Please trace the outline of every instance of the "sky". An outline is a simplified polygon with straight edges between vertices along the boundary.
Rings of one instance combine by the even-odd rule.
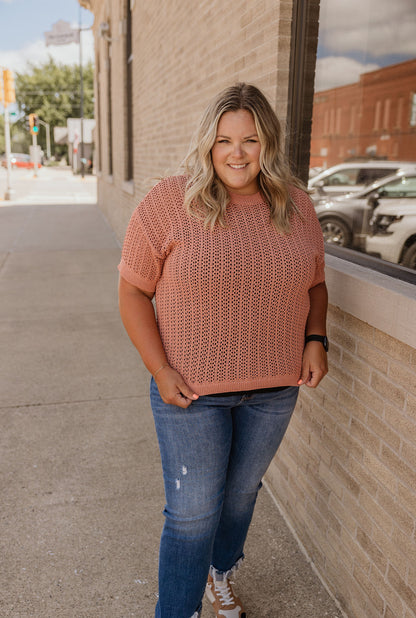
[[[320,9],[320,24],[315,86],[316,92],[358,81],[360,74],[416,57],[416,0],[321,0]]]
[[[71,27],[78,27],[81,12],[81,24],[83,28],[90,27],[94,18],[93,14],[82,8],[76,0],[0,0],[0,66],[16,72],[25,72],[28,68],[27,63],[41,64],[48,60],[49,54],[57,62],[68,64],[79,63],[79,45],[75,43],[57,46],[46,46],[44,32],[50,31],[55,23],[61,20],[71,23]],[[92,31],[82,32],[82,54],[84,62],[94,59]]]

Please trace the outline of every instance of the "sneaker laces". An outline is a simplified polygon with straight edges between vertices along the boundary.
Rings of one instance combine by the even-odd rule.
[[[234,597],[233,592],[229,584],[230,582],[226,578],[222,581],[215,581],[214,584],[215,588],[215,592],[219,594],[220,600],[223,605],[234,605]]]

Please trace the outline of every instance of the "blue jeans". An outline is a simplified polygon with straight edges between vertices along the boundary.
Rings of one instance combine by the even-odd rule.
[[[200,610],[209,570],[218,579],[227,575],[238,566],[243,557],[243,549],[261,481],[285,433],[297,400],[298,387],[230,394],[201,396],[186,409],[164,403],[152,378],[150,395],[161,456],[166,499],[165,522],[161,538],[159,560],[159,598],[156,608],[155,618],[189,618]]]

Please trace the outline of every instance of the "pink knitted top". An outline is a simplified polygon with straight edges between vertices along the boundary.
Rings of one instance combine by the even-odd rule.
[[[309,308],[308,290],[324,280],[324,251],[322,233],[312,204],[307,194],[295,187],[290,191],[303,217],[296,215],[292,217],[290,234],[280,234],[269,221],[269,209],[260,193],[246,196],[232,195],[226,214],[227,228],[204,229],[203,223],[187,214],[183,204],[186,178],[178,176],[165,178],[152,189],[134,211],[126,233],[119,270],[122,277],[145,292],[156,295],[158,326],[168,361],[183,377],[190,387],[199,395],[290,385],[296,385],[300,376],[305,326]]]

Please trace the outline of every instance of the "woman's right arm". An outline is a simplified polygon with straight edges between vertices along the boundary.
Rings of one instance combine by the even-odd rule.
[[[156,320],[151,298],[147,293],[133,285],[120,276],[119,283],[119,302],[120,314],[125,328],[132,342],[138,351],[146,367],[153,376],[158,386],[159,392],[164,402],[186,408],[198,397],[187,385],[180,374],[169,366],[160,336]]]

